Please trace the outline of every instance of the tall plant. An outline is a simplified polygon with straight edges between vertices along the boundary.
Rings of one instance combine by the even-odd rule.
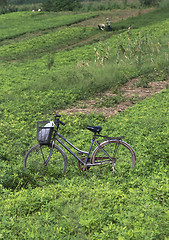
[[[7,0],[0,0],[0,7],[4,7],[7,6],[9,1]]]
[[[160,0],[139,0],[141,5],[144,6],[153,6],[157,5],[162,1]]]

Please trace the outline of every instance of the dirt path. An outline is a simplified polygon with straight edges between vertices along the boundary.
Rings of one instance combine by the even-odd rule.
[[[154,8],[149,8],[145,9],[127,9],[123,10],[119,9],[115,9],[111,11],[102,11],[101,14],[99,10],[99,16],[97,16],[93,18],[85,20],[79,23],[73,24],[72,25],[72,26],[76,26],[87,27],[87,26],[92,27],[97,27],[99,23],[100,24],[106,24],[106,18],[109,18],[111,22],[112,23],[113,23],[124,20],[130,17],[135,17],[139,15],[145,14],[149,12],[154,10]]]
[[[121,96],[125,99],[122,102],[111,107],[102,107],[100,108],[96,107],[98,100],[97,96],[96,95],[95,99],[90,100],[80,101],[74,106],[71,107],[73,108],[67,109],[62,111],[65,114],[72,114],[76,115],[78,113],[89,114],[93,112],[97,114],[98,113],[102,113],[107,117],[113,116],[123,111],[129,107],[131,107],[139,100],[143,100],[148,97],[150,97],[164,89],[169,85],[169,79],[165,81],[161,81],[153,82],[149,83],[148,87],[147,88],[137,87],[138,84],[140,80],[139,78],[135,78],[137,79],[133,79],[122,86],[120,90],[121,94]],[[98,96],[100,102],[106,95],[110,98],[115,96],[115,94],[113,94],[111,90],[102,94],[102,95],[101,99],[99,94]],[[61,113],[61,110],[57,110],[57,113]]]

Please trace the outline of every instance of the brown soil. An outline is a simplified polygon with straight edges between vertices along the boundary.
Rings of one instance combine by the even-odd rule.
[[[107,117],[115,115],[129,107],[133,106],[138,100],[143,100],[147,97],[151,97],[154,94],[159,92],[166,87],[167,84],[169,84],[169,80],[167,81],[161,81],[149,83],[148,87],[146,88],[137,87],[137,83],[141,82],[139,78],[131,80],[121,87],[120,91],[121,95],[126,100],[112,107],[105,107],[99,108],[96,106],[98,102],[98,97],[102,102],[102,98],[100,98],[101,93],[92,100],[80,101],[74,106],[72,108],[64,110],[63,113],[68,114],[74,114],[81,113],[88,114],[92,112],[96,113],[103,113]],[[98,16],[94,18],[83,21],[77,24],[71,26],[83,26],[96,27],[100,23],[105,23],[107,17],[110,19],[111,23],[126,19],[129,17],[147,13],[154,10],[152,7],[148,9],[138,10],[139,9],[116,10],[103,12]],[[102,97],[108,96],[113,97],[116,95],[110,90],[102,94]],[[82,41],[84,42],[91,41],[93,37],[90,38]],[[57,113],[61,113],[61,110],[58,110]],[[106,36],[110,37],[111,35]],[[73,46],[69,46],[70,48]],[[81,44],[82,42],[78,43]]]
[[[111,23],[120,21],[126,19],[130,17],[135,17],[139,15],[147,13],[154,10],[154,8],[149,8],[145,9],[127,9],[123,10],[119,9],[115,10],[115,9],[111,11],[99,12],[99,16],[86,20],[83,21],[79,23],[71,25],[73,26],[77,26],[88,27],[86,26],[93,27],[97,27],[99,23],[100,24],[106,24],[106,18],[109,18],[111,22]]]
[[[139,78],[137,78],[131,80],[121,87],[120,91],[125,100],[122,102],[112,107],[106,108],[107,107],[97,108],[96,106],[96,102],[98,102],[97,97],[97,96],[92,100],[79,101],[76,105],[77,106],[72,106],[72,108],[64,110],[63,113],[66,114],[75,114],[80,113],[89,114],[93,112],[97,114],[98,113],[102,113],[107,117],[113,116],[123,111],[129,107],[131,107],[139,100],[143,100],[148,97],[150,97],[166,88],[169,84],[169,79],[165,81],[161,81],[153,82],[149,83],[148,87],[147,88],[137,87],[139,80],[140,82]],[[111,90],[102,94],[102,98],[104,96],[115,96],[115,95]],[[61,113],[61,111],[57,109],[57,113]]]
[[[148,88],[145,88],[137,87],[137,83],[141,80],[139,78],[131,80],[121,87],[120,92],[122,96],[123,96],[125,100],[119,104],[116,105],[112,107],[106,108],[107,107],[98,108],[95,103],[98,103],[97,97],[100,98],[101,93],[99,96],[95,96],[95,99],[90,100],[80,101],[74,106],[72,106],[72,108],[64,110],[63,113],[68,114],[74,114],[81,113],[88,114],[92,112],[96,113],[103,113],[106,117],[115,115],[129,107],[133,106],[138,100],[142,100],[146,98],[147,97],[151,97],[154,93],[158,93],[159,92],[166,87],[167,84],[169,84],[169,79],[168,81],[154,82],[149,84]],[[146,13],[153,10],[153,7],[148,9],[139,10],[135,9],[131,10],[132,9],[126,10],[116,10],[108,12],[107,10],[104,14],[104,12],[100,15],[97,17],[90,19],[84,21],[77,24],[71,25],[74,26],[92,26],[96,26],[100,23],[105,23],[105,17],[108,17],[112,23],[115,22],[125,19],[132,16],[134,17],[135,16]],[[115,96],[115,95],[111,90],[102,94],[102,98],[104,96]],[[57,110],[57,113],[60,114],[62,110]],[[87,39],[86,41],[93,40],[91,39]],[[72,47],[71,45],[70,48]]]

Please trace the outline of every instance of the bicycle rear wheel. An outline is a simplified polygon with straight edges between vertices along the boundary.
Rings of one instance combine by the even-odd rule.
[[[96,168],[95,170],[100,173],[107,173],[109,167],[114,173],[114,171],[121,172],[125,172],[134,167],[135,162],[136,158],[134,150],[132,149],[130,145],[125,142],[121,140],[118,140],[114,139],[112,140],[108,140],[100,144],[101,148],[97,147],[96,148],[93,153],[91,159],[91,163],[97,165],[91,168]],[[112,158],[110,159],[107,155],[106,157],[106,153]]]
[[[50,146],[44,145],[40,145],[38,144],[29,149],[25,156],[24,161],[24,169],[29,173],[40,174],[44,174],[48,172],[49,174],[54,176],[59,175],[65,173],[67,165],[67,157],[63,150],[59,147],[60,146],[54,145],[53,151]],[[47,158],[48,160],[49,155],[51,155],[48,163],[46,164]]]

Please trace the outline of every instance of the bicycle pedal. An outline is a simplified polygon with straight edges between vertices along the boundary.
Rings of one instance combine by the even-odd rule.
[[[87,169],[87,165],[86,163],[83,167],[83,171],[86,171]]]

